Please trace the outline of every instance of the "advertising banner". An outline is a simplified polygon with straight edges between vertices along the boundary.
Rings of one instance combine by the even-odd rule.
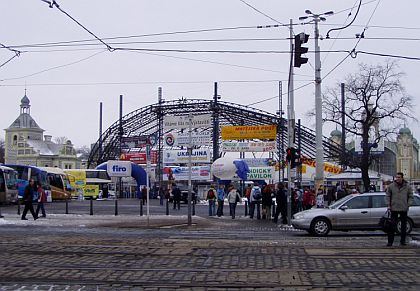
[[[75,193],[72,195],[76,196],[79,196],[80,194],[84,195],[84,188],[86,184],[86,172],[82,170],[66,169],[65,171],[68,175],[70,184],[73,189],[75,189]]]
[[[271,158],[244,158],[246,159],[242,159],[247,163],[248,167],[265,167],[272,166],[276,164],[276,161]]]
[[[186,181],[188,180],[189,172],[188,173],[189,169],[188,167],[165,167],[163,170],[163,181],[168,181],[168,177],[170,176],[171,180],[173,180],[176,184],[176,181]],[[210,170],[210,166],[194,166],[192,167],[191,168],[191,180],[195,181],[202,180],[206,181],[211,179]]]
[[[276,136],[277,125],[257,125],[253,126],[221,126],[221,136],[223,140],[231,140],[252,139],[270,139],[275,140]]]
[[[221,147],[221,151],[226,152],[273,152],[277,151],[276,142],[277,141],[257,142],[246,142],[232,141],[234,142],[228,141],[223,141]]]
[[[184,115],[180,116],[164,116],[163,125],[164,130],[167,131],[173,129],[184,129],[189,127],[189,116],[187,115]],[[212,125],[212,121],[211,114],[204,114],[200,115],[192,115],[191,118],[191,127],[194,128],[207,127],[211,127]]]
[[[112,177],[126,177],[131,176],[131,169],[132,171],[131,163],[130,161],[110,160],[107,163],[107,171],[109,176]]]
[[[127,152],[129,153],[125,153],[121,154],[120,158],[121,160],[130,161],[137,164],[146,164],[147,160],[146,159],[146,152]],[[157,164],[157,159],[158,155],[157,151],[153,150],[151,152],[151,161],[149,161],[153,164]]]
[[[163,162],[164,164],[179,163],[188,163],[189,159],[189,155],[187,150],[185,149],[183,150],[164,150],[163,157]],[[192,152],[191,159],[192,163],[210,163],[210,149],[194,149]]]
[[[168,133],[164,135],[164,145],[167,146],[188,146],[189,144],[189,133],[184,131],[183,133],[178,133],[174,132]],[[195,146],[196,145],[210,145],[212,141],[212,136],[210,131],[194,132],[196,131],[192,132],[191,133],[191,144]]]
[[[122,149],[139,148],[145,147],[146,145],[147,144],[151,142],[151,139],[147,136],[135,136],[131,137],[122,137],[122,143],[121,145]]]

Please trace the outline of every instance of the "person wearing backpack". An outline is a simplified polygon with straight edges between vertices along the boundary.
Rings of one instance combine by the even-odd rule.
[[[207,200],[209,204],[209,216],[214,216],[216,213],[215,209],[216,199],[216,191],[213,185],[209,188],[209,189],[207,193],[206,201]]]
[[[262,196],[261,188],[260,188],[258,183],[255,183],[255,184],[252,189],[250,195],[250,218],[253,219],[255,210],[255,207],[257,210],[257,219],[261,219],[261,215],[260,208]]]

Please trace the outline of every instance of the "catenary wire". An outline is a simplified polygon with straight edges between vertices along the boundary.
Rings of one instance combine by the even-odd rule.
[[[240,1],[255,11],[271,20],[282,25],[286,25],[283,23],[282,23],[275,19],[263,12],[251,5],[250,4],[243,0],[238,0]]]

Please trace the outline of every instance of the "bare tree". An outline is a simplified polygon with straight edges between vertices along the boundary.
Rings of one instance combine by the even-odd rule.
[[[62,136],[60,137],[56,137],[54,138],[54,142],[57,144],[67,144],[65,143],[69,140],[68,139],[66,136]]]
[[[80,146],[82,147],[76,149],[77,154],[80,154],[80,158],[83,159],[87,160],[89,157],[91,150],[91,148],[85,145],[84,146]]]
[[[369,189],[370,183],[368,170],[375,157],[371,152],[372,148],[377,147],[378,143],[386,138],[390,135],[395,134],[404,122],[409,119],[415,119],[412,109],[413,108],[412,97],[407,94],[400,81],[404,73],[398,71],[398,65],[394,62],[389,61],[384,64],[376,65],[359,64],[359,72],[347,76],[345,80],[345,110],[343,111],[341,105],[341,93],[338,86],[334,89],[331,88],[327,89],[323,97],[323,114],[324,121],[332,122],[341,126],[341,116],[344,113],[346,121],[345,124],[345,130],[357,139],[361,140],[361,146],[362,152],[360,156],[356,161],[362,172],[362,178],[365,189]]]

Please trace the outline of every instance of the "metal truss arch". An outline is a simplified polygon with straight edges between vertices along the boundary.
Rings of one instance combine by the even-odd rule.
[[[213,120],[217,120],[220,126],[231,125],[254,125],[277,124],[277,137],[278,149],[286,147],[281,147],[281,143],[287,141],[287,120],[278,115],[267,112],[260,109],[238,104],[216,100],[194,99],[180,99],[178,100],[164,101],[146,106],[133,111],[122,117],[122,121],[118,120],[111,125],[102,135],[94,145],[88,160],[88,167],[93,167],[108,160],[114,160],[119,158],[121,151],[121,137],[148,136],[154,136],[160,139],[165,133],[159,124],[162,124],[163,117],[166,115],[186,115],[191,112],[195,115],[204,114],[212,114]],[[315,131],[309,128],[301,126],[299,135],[297,127],[295,135],[300,141],[302,155],[310,159],[314,159],[316,151],[315,144]],[[341,147],[327,138],[323,136],[324,158],[328,160],[342,158],[343,156],[350,157],[350,154],[341,152]],[[154,147],[158,150],[162,150],[161,143],[157,143]],[[217,135],[218,144],[221,144],[220,133],[220,129]],[[274,153],[274,158],[279,160],[280,152]],[[203,130],[211,130],[213,133],[213,127],[202,129]],[[347,164],[351,164],[350,158],[346,158]]]

